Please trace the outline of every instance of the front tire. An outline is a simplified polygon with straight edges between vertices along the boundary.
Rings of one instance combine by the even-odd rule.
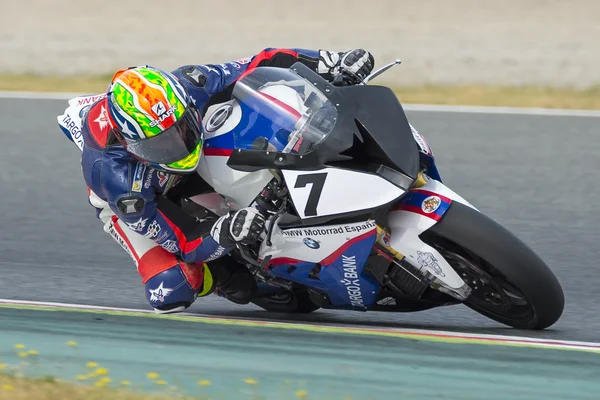
[[[490,218],[469,207],[454,201],[440,222],[421,235],[423,241],[436,248],[473,290],[471,296],[463,303],[486,317],[509,326],[522,329],[544,329],[554,324],[562,315],[564,308],[564,294],[560,284],[554,274],[539,256],[517,237]]]

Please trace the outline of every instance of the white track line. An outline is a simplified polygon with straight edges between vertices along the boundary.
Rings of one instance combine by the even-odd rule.
[[[406,104],[402,107],[408,111],[446,112],[453,113],[471,113],[494,114],[505,114],[528,115],[551,116],[591,117],[600,117],[600,110],[580,110],[558,109],[536,108],[502,107],[472,106],[452,106],[438,105],[416,104]]]
[[[525,344],[551,348],[568,348],[586,350],[600,351],[600,343],[577,341],[571,341],[555,339],[542,339],[527,337],[512,336],[485,334],[478,334],[466,332],[455,332],[419,329],[406,329],[368,326],[350,325],[334,325],[318,324],[310,322],[306,323],[295,321],[284,322],[255,319],[256,320],[230,317],[222,318],[218,316],[212,315],[188,313],[180,313],[181,316],[217,319],[262,322],[267,322],[272,325],[306,325],[318,327],[336,327],[357,329],[367,331],[380,331],[383,329],[387,332],[396,332],[400,333],[457,338],[487,340],[517,344]],[[148,310],[108,307],[89,305],[21,300],[0,299],[0,304],[19,305],[24,305],[34,307],[51,307],[58,308],[91,310],[124,312],[146,314],[153,314],[155,312]]]
[[[600,117],[600,110],[580,110],[558,109],[536,108],[502,107],[472,106],[457,106],[418,104],[403,104],[403,108],[408,111],[442,112],[457,113],[504,114],[554,116],[593,117]],[[83,95],[96,94],[94,93],[73,93],[51,92],[22,92],[0,91],[0,99],[18,99],[41,100],[66,100]]]
[[[116,311],[126,312],[145,313],[149,313],[153,314],[153,311],[149,310],[122,308],[109,307],[89,305],[80,304],[64,303],[50,302],[34,301],[24,300],[4,299],[0,299],[0,304],[4,304],[25,305],[29,306],[50,307],[91,310]]]

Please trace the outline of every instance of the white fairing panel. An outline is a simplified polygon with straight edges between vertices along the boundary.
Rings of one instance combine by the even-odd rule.
[[[391,231],[390,238],[390,246],[397,251],[405,256],[407,261],[417,268],[430,273],[447,286],[452,288],[457,289],[463,286],[464,282],[439,253],[437,250],[423,242],[418,235],[433,225],[435,221],[424,216],[407,211],[399,210],[390,213],[388,217],[388,226]]]
[[[225,215],[226,213],[230,211],[232,207],[229,207],[226,201],[220,194],[215,192],[216,193],[210,193],[199,195],[194,196],[189,199],[209,210],[219,216]]]
[[[226,165],[229,156],[204,156],[201,160],[198,171],[201,177],[215,189],[215,191],[224,196],[231,210],[237,210],[241,208],[249,206],[257,196],[274,176],[267,170],[262,170],[250,173],[234,170]]]
[[[284,170],[283,174],[293,202],[300,218],[307,218],[331,215],[372,208],[389,203],[406,192],[378,175],[335,168],[325,168],[320,170],[310,171],[298,171]]]
[[[63,115],[56,116],[59,124],[65,131],[69,133],[74,142],[80,150],[83,150],[84,141],[81,133],[82,121],[82,116],[84,115],[85,109],[95,102],[105,97],[105,94],[98,94],[100,95],[82,96],[71,99],[68,103],[69,105]]]
[[[442,183],[436,180],[430,179],[427,184],[421,187],[420,189],[426,190],[437,193],[448,198],[452,200],[460,203],[472,208],[477,211],[479,211],[478,209],[465,199]]]
[[[259,258],[263,260],[270,255],[273,259],[282,258],[288,258],[310,262],[318,263],[324,260],[341,247],[356,238],[366,233],[376,230],[376,223],[372,221],[366,221],[349,224],[299,228],[282,230],[276,225],[273,232],[272,239],[272,246],[267,246],[264,240],[259,250]]]
[[[208,143],[205,147],[205,153],[200,162],[198,169],[199,175],[219,193],[226,198],[226,202],[233,211],[250,205],[255,198],[273,177],[269,170],[263,170],[250,173],[235,170],[226,165],[229,155],[213,155]],[[208,108],[203,119],[203,124],[205,131],[205,140],[231,132],[239,123],[241,119],[241,111],[235,100],[215,105]]]
[[[407,261],[419,269],[428,271],[444,285],[454,289],[462,287],[465,283],[438,251],[421,240],[419,235],[434,225],[437,221],[430,217],[407,210],[397,210],[390,213],[388,217],[388,225],[391,231],[390,238],[390,246],[405,256]],[[475,209],[470,203],[438,181],[432,180],[418,189],[435,193]]]

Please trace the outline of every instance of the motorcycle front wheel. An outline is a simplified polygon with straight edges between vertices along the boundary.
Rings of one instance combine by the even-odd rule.
[[[522,329],[545,329],[554,324],[562,315],[564,308],[564,294],[559,281],[543,260],[522,241],[495,221],[473,209],[457,202],[453,202],[440,222],[421,235],[422,240],[438,250],[446,260],[472,289],[472,294],[463,302],[466,306],[491,319],[509,326]]]

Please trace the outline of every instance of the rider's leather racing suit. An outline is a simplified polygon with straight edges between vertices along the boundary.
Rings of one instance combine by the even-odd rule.
[[[233,262],[231,258],[222,259],[231,249],[223,248],[210,233],[214,220],[199,220],[184,211],[178,199],[183,195],[190,197],[192,188],[196,193],[214,190],[196,174],[177,176],[157,171],[136,160],[111,136],[105,95],[83,111],[81,133],[83,138],[82,169],[88,188],[90,204],[96,208],[98,217],[104,224],[104,231],[110,234],[127,252],[133,259],[144,284],[146,297],[157,313],[176,312],[186,309],[197,297],[209,294],[213,291],[215,283],[231,282],[233,274],[223,275],[222,269],[227,269],[226,264]],[[208,105],[220,102],[219,94],[224,93],[246,72],[259,66],[288,67],[298,61],[310,67],[327,79],[332,80],[330,70],[332,58],[339,58],[342,53],[296,49],[267,49],[252,57],[216,65],[188,65],[177,68],[173,73],[186,88],[202,115]],[[240,287],[233,284],[234,292]],[[217,261],[219,266],[211,267]]]

